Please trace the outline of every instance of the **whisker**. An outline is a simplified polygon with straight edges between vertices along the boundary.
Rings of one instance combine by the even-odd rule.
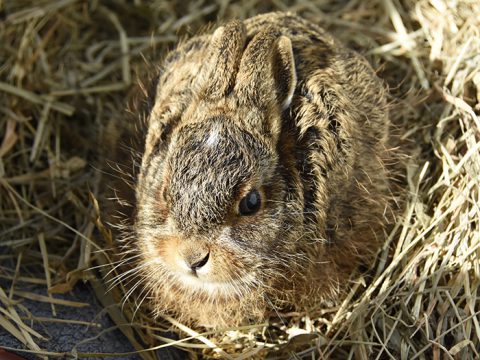
[[[109,286],[108,291],[112,289],[116,286],[123,282],[127,279],[133,277],[138,273],[144,268],[152,264],[148,262],[147,262],[135,268],[129,270],[125,272],[114,277],[106,282],[106,284],[111,283]]]

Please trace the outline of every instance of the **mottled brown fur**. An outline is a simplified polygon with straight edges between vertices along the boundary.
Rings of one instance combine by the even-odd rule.
[[[369,264],[382,241],[390,212],[389,176],[383,164],[388,157],[389,126],[385,89],[368,64],[361,56],[345,47],[320,28],[292,14],[271,13],[229,23],[212,34],[195,37],[178,46],[164,61],[151,111],[147,120],[148,130],[137,183],[133,232],[129,237],[129,243],[141,256],[137,264],[148,299],[155,314],[174,313],[181,321],[217,327],[261,320],[269,310],[292,306],[302,309],[324,301],[337,299],[360,264]],[[200,280],[191,275],[194,286],[188,286],[177,258],[202,259],[208,254],[209,272]],[[238,215],[238,202],[252,188],[258,189],[262,199],[262,209],[252,216]],[[208,288],[209,283],[221,284]]]

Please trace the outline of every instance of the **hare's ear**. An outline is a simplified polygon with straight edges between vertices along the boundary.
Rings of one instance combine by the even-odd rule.
[[[295,89],[297,80],[295,65],[291,41],[287,36],[281,36],[277,42],[273,51],[272,62],[272,69],[276,84],[275,88],[277,101],[281,104],[282,111],[286,109],[290,106]]]
[[[244,53],[240,65],[235,86],[235,89],[240,99],[258,106],[269,106],[274,102],[283,110],[289,107],[297,83],[295,65],[291,42],[289,38],[281,35],[278,31],[272,28],[267,28],[259,33],[252,39]]]
[[[200,93],[207,98],[216,99],[224,96],[232,90],[246,39],[246,29],[242,22],[234,20],[219,28],[213,33],[208,50],[208,57],[199,77],[201,82],[200,87]]]

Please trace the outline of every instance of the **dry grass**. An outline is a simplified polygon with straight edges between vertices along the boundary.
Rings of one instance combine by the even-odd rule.
[[[28,311],[16,300],[27,298],[51,303],[54,317],[56,305],[77,306],[85,305],[57,299],[56,294],[66,293],[80,280],[89,281],[104,306],[138,351],[161,345],[163,340],[205,356],[241,359],[271,355],[295,358],[386,359],[472,359],[480,357],[480,77],[480,2],[476,0],[453,1],[439,0],[306,1],[252,0],[243,2],[165,1],[9,0],[0,4],[0,277],[8,281],[9,288],[0,288],[0,326],[24,343],[24,348],[51,357],[68,355],[49,353],[35,343],[44,336],[34,331],[23,316]],[[408,195],[405,209],[379,255],[371,276],[352,279],[352,291],[340,306],[314,314],[283,314],[282,320],[263,326],[229,330],[218,334],[199,333],[167,317],[161,328],[153,328],[144,309],[137,310],[133,299],[120,306],[126,291],[124,283],[107,292],[108,285],[100,276],[110,279],[114,255],[95,228],[110,238],[101,221],[103,215],[98,206],[100,172],[91,164],[98,164],[95,144],[101,124],[114,117],[123,117],[128,92],[138,73],[142,75],[145,61],[154,62],[184,34],[192,34],[211,20],[250,16],[270,10],[292,10],[329,29],[349,45],[361,50],[390,86],[394,108],[392,118],[410,156],[405,166]],[[162,338],[162,328],[173,325],[183,338],[177,342]],[[28,283],[45,284],[45,297],[21,290]],[[155,352],[141,352],[144,359],[155,359]],[[76,354],[101,358],[103,354]]]

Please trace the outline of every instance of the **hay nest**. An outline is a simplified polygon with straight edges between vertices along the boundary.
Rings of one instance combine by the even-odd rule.
[[[467,359],[480,357],[480,116],[480,1],[402,0],[343,1],[311,0],[230,2],[226,0],[158,1],[9,0],[0,7],[0,277],[10,284],[0,290],[0,325],[25,344],[24,349],[47,355],[36,343],[37,334],[20,314],[27,311],[17,300],[25,298],[70,306],[76,305],[56,298],[56,294],[69,292],[78,281],[88,281],[103,305],[144,359],[155,359],[154,347],[175,346],[189,350],[195,356],[242,359],[267,356],[378,359]],[[99,233],[110,239],[102,220],[105,216],[98,205],[100,173],[93,164],[100,162],[94,145],[102,126],[107,120],[124,116],[127,94],[138,77],[182,36],[193,34],[210,22],[238,17],[243,18],[271,10],[292,10],[326,28],[350,46],[362,52],[392,90],[392,119],[410,156],[404,166],[408,196],[403,213],[388,236],[370,276],[355,278],[350,293],[340,306],[326,309],[312,318],[309,314],[282,314],[282,321],[213,333],[197,332],[165,316],[163,323],[150,324],[149,315],[129,298],[121,305],[129,286],[124,282],[107,292],[109,277],[116,271],[110,246]],[[28,283],[45,284],[45,295],[40,296],[21,289]],[[163,338],[163,330],[172,326],[180,335],[179,342]],[[52,356],[87,356],[73,350],[68,354],[48,353]],[[107,354],[87,354],[91,357],[101,357]]]

